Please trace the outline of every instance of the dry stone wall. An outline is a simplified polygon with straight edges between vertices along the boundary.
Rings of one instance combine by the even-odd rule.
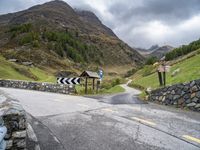
[[[188,108],[188,109],[200,112],[200,78],[199,80],[195,80],[188,83],[177,84],[175,85],[162,88],[152,91],[151,92],[149,98],[150,101],[152,101],[156,102],[160,104],[167,105],[173,105],[179,108]]]
[[[1,78],[0,83],[0,87],[5,87],[16,88],[32,90],[42,91],[49,92],[59,93],[66,94],[71,94],[75,93],[75,91],[74,87],[71,87],[71,89],[68,85],[58,84],[49,83],[35,82],[24,81],[16,80],[2,80]]]
[[[0,94],[0,116],[2,121],[3,119],[3,124],[1,121],[1,126],[5,126],[7,128],[7,132],[4,138],[4,139],[6,142],[6,149],[11,150],[16,150],[20,149],[25,150],[26,148],[26,131],[27,127],[26,120],[26,114],[24,110],[18,101],[5,97],[4,96]]]

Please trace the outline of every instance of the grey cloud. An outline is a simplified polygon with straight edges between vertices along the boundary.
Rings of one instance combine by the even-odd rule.
[[[134,22],[141,21],[145,22],[153,20],[159,20],[167,24],[174,24],[183,20],[185,20],[189,18],[199,12],[200,12],[200,0],[140,0],[142,1],[142,5],[137,7],[134,6],[138,4],[134,2],[124,3],[121,2],[113,4],[109,9],[111,13],[117,17],[120,21],[126,22],[130,22],[130,21]]]
[[[0,0],[0,14],[4,14],[9,13],[20,11],[28,8],[34,5],[43,3],[48,1],[50,0]]]
[[[177,46],[182,44],[186,44],[200,37],[200,29],[198,26],[200,23],[200,0],[122,0],[81,0],[64,0],[74,8],[93,11],[100,19],[103,23],[109,27],[114,30],[115,34],[119,36],[123,40],[132,46],[147,47],[151,46],[153,44],[170,44],[173,46]],[[25,9],[34,5],[39,4],[46,2],[51,0],[0,0],[0,14],[4,14],[6,13],[13,12]],[[157,26],[155,24],[152,28],[151,23],[156,21],[159,23],[157,28],[167,28],[167,33],[160,31],[159,34],[155,31]],[[103,12],[102,11],[101,7],[97,7],[97,6],[99,1],[107,13]],[[191,22],[184,26],[180,26],[186,22],[189,21]],[[196,20],[191,21],[191,20],[194,16],[197,16]]]

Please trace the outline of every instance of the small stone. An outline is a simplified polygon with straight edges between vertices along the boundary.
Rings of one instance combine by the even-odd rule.
[[[11,149],[11,148],[13,145],[13,140],[9,140],[7,141],[6,142],[6,149]]]
[[[190,99],[190,98],[189,94],[185,94],[187,95],[184,95],[184,99],[187,99],[185,100],[189,99]]]
[[[193,107],[197,104],[193,102],[188,104],[187,103],[187,107]]]
[[[19,129],[23,130],[24,129],[26,128],[26,122],[25,117],[24,119],[23,117],[19,119]]]
[[[191,99],[188,99],[184,102],[186,102],[186,104],[191,103]]]
[[[200,108],[200,104],[198,104],[194,107],[196,108]]]
[[[183,91],[187,92],[189,88],[186,86],[183,88]]]
[[[174,95],[175,93],[174,89],[171,93],[172,94]]]
[[[180,96],[179,95],[175,95],[173,98],[173,100],[175,100],[179,98]]]
[[[21,148],[25,148],[26,146],[26,140],[24,139],[16,139],[18,140],[14,140],[14,145],[18,146],[16,147],[20,149]]]
[[[178,105],[180,105],[184,103],[184,99],[182,98],[178,100]]]
[[[161,95],[159,98],[159,101],[161,101],[163,97]]]
[[[199,91],[198,90],[197,86],[193,86],[191,90],[193,92]]]
[[[191,98],[194,98],[196,95],[196,93],[192,93],[191,96]]]
[[[193,87],[195,85],[195,81],[193,81],[190,83],[190,87]]]
[[[26,136],[26,130],[22,131],[15,132],[11,135],[15,138],[25,138]]]
[[[171,100],[173,99],[173,96],[171,95],[170,94],[168,98]]]
[[[200,98],[200,91],[196,93],[196,97]]]
[[[192,102],[198,103],[197,102],[199,99],[195,97],[192,99]]]
[[[164,97],[163,95],[162,102],[164,102],[166,98],[165,95]]]
[[[186,93],[183,91],[182,90],[181,95],[184,95]]]

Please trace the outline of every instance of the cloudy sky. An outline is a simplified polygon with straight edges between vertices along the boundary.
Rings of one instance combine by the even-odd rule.
[[[75,8],[84,9],[93,11],[99,17],[103,23],[111,28],[119,37],[130,45],[136,47],[142,47],[147,48],[154,44],[164,45],[168,44],[176,47],[183,44],[186,44],[192,41],[200,38],[200,0],[63,0]],[[14,12],[28,8],[34,5],[39,4],[46,2],[51,0],[0,0],[0,14]]]

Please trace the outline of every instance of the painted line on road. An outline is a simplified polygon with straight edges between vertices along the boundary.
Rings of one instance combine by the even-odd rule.
[[[143,119],[135,117],[131,117],[131,119],[133,119],[139,122],[147,124],[154,126],[156,126],[156,122],[155,124],[154,122]]]
[[[183,139],[184,138],[188,140],[193,141],[200,144],[200,139],[187,135],[183,135]]]
[[[29,139],[37,143],[38,143],[38,140],[36,135],[31,125],[28,123],[27,126],[27,134]],[[35,146],[35,150],[40,150],[40,148],[39,144],[36,144]]]
[[[89,106],[84,104],[77,104],[77,105],[82,107],[89,108]]]
[[[53,99],[54,101],[59,102],[65,102],[63,100],[57,99]]]
[[[28,123],[27,126],[27,134],[30,139],[35,142],[39,142],[38,141],[37,137],[31,125]]]
[[[105,109],[101,109],[104,111],[114,113],[118,113],[118,112],[109,108],[103,108]]]

